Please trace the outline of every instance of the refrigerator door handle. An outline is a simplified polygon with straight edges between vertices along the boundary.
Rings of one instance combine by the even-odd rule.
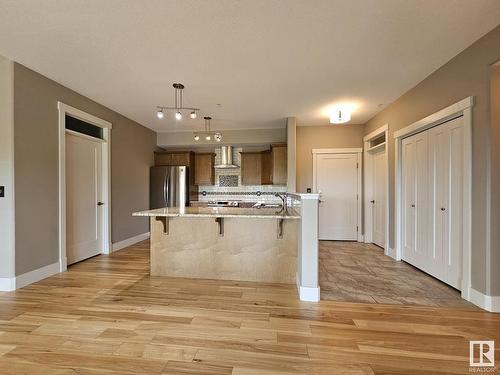
[[[170,183],[171,175],[170,170],[166,177],[166,195],[165,197],[166,207],[170,207],[171,206],[170,201]]]
[[[163,185],[163,193],[165,208],[167,205],[167,178],[168,174],[166,172],[165,175]]]

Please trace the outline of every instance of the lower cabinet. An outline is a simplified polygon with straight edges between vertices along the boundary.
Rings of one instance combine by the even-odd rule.
[[[402,248],[402,259],[457,289],[461,289],[463,253],[463,241],[462,236],[463,224],[463,181],[464,173],[463,150],[463,117],[459,117],[443,124],[406,138],[402,142]]]

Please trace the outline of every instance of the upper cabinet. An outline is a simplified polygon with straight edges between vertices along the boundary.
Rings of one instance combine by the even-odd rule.
[[[195,173],[195,185],[215,185],[215,153],[196,153],[195,156],[195,162],[196,166]]]
[[[194,153],[189,151],[177,151],[173,152],[155,152],[155,166],[187,166],[194,167],[195,163],[194,158]]]
[[[241,185],[258,185],[262,184],[262,178],[261,180],[262,172],[262,152],[241,152]]]
[[[277,185],[287,185],[287,144],[276,144],[271,146],[271,161],[272,165],[271,167],[272,173],[272,184]]]
[[[287,185],[287,144],[272,144],[270,150],[259,152],[241,152],[241,177],[242,185],[264,185],[268,184],[279,185]]]

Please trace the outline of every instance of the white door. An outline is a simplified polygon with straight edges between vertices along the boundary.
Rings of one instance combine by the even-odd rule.
[[[385,220],[386,212],[386,156],[385,147],[372,155],[373,167],[373,198],[371,202],[372,204],[372,224],[373,222],[372,242],[381,247],[385,247],[386,218]]]
[[[324,240],[357,240],[358,214],[358,169],[358,154],[354,153],[350,154],[318,154],[316,164],[316,191],[320,193],[319,218],[319,239]]]
[[[403,252],[402,256],[404,260],[420,268],[422,267],[429,251],[429,245],[427,236],[429,223],[428,212],[428,176],[429,172],[428,153],[428,140],[427,133],[423,132],[404,139],[402,143],[403,151],[403,161],[402,165],[403,181],[403,203],[402,207],[403,215]]]
[[[434,198],[430,201],[431,207],[431,219],[433,223],[433,229],[430,233],[431,249],[428,259],[428,266],[433,275],[458,289],[461,289],[462,263],[462,254],[463,244],[462,240],[463,216],[462,207],[463,185],[463,139],[462,116],[430,130],[429,135],[429,146],[430,156],[433,161],[431,168],[430,185],[433,190]]]
[[[462,117],[461,117],[404,139],[402,143],[402,210],[403,246],[402,259],[456,288],[461,289],[463,243],[462,239],[463,221],[462,203],[463,191],[463,136]]]
[[[82,136],[66,133],[66,241],[67,265],[83,260],[101,253],[102,236],[101,213],[99,202],[101,202],[101,142]]]

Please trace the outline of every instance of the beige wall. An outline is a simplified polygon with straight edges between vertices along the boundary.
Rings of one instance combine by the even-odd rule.
[[[363,147],[363,143],[364,129],[363,125],[328,125],[326,126],[298,126],[296,134],[296,147],[297,169],[297,192],[305,192],[308,187],[312,188],[312,148],[354,148]]]
[[[500,274],[499,270],[500,266],[500,186],[500,63],[492,67],[491,86],[491,161],[490,169],[491,173],[491,238],[491,259],[490,263],[491,281],[491,295],[500,296]]]
[[[19,64],[14,64],[14,112],[15,168],[16,262],[16,276],[58,261],[58,117],[57,100],[113,123],[111,147],[112,233],[112,241],[117,242],[149,231],[148,220],[132,217],[131,212],[148,208],[149,186],[149,168],[153,163],[153,151],[156,146],[156,136],[154,132],[59,84]]]
[[[287,142],[287,137],[286,128],[257,129],[222,130],[223,138],[222,143],[202,141],[194,141],[192,131],[188,132],[165,132],[157,134],[157,142],[158,146],[171,149],[176,148],[206,148],[207,146],[218,147],[222,144],[237,146],[240,145],[261,145],[265,144]]]
[[[297,141],[297,126],[295,117],[288,117],[287,120],[286,133],[287,131],[287,192],[297,192],[296,175],[297,169],[296,165],[297,161],[296,153]]]
[[[488,173],[490,137],[489,112],[490,102],[489,85],[490,65],[500,59],[500,27],[497,27],[417,85],[368,122],[365,129],[366,135],[383,124],[389,123],[390,199],[390,246],[394,248],[394,209],[395,205],[394,190],[394,142],[393,135],[395,131],[469,96],[475,96],[475,105],[473,109],[473,127],[472,216],[472,287],[485,294],[489,288],[486,271],[489,267],[487,254],[488,240],[488,215],[489,173]],[[493,249],[496,255],[500,250],[500,245]]]
[[[13,63],[6,59],[0,57],[0,186],[5,186],[5,197],[0,199],[0,278],[10,278],[14,276],[14,145],[13,122]]]

